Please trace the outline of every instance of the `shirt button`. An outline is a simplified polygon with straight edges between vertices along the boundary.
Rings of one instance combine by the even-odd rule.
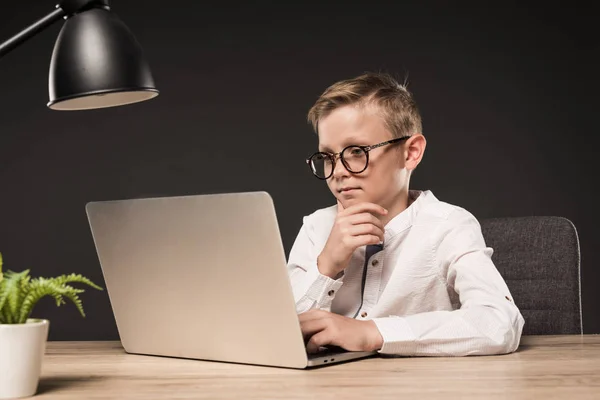
[[[329,296],[331,296],[336,292],[334,290],[330,290],[328,293]]]
[[[505,299],[509,301],[510,303],[511,301],[511,299],[507,296],[505,296]]]
[[[364,311],[361,313],[361,317],[364,318],[366,318],[368,314],[366,314],[368,313]]]
[[[372,266],[377,266],[379,262],[378,260],[373,260],[372,262]]]

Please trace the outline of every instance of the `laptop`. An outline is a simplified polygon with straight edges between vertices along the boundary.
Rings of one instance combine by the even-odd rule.
[[[370,356],[377,352],[351,352],[338,348],[329,348],[314,354],[308,354],[302,336],[286,266],[286,260],[272,197],[266,191],[99,201],[86,203],[86,212],[122,345],[127,353],[301,369],[309,367],[323,366]]]

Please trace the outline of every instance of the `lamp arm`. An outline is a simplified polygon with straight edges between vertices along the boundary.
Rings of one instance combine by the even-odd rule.
[[[54,11],[34,23],[11,38],[0,44],[0,58],[2,57],[21,44],[45,29],[65,16],[70,16],[76,13],[95,7],[99,7],[109,9],[108,0],[62,0],[56,7]]]
[[[66,15],[65,11],[58,7],[56,10],[39,20],[6,41],[0,45],[0,58],[21,44],[59,20]]]

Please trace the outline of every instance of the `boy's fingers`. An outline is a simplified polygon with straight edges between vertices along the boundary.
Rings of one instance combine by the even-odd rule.
[[[362,213],[360,214],[356,214],[346,217],[346,219],[349,223],[354,225],[365,224],[372,224],[378,227],[383,230],[384,226],[381,220],[377,217],[371,213]]]
[[[323,330],[311,336],[306,345],[306,349],[308,353],[315,353],[319,351],[321,347],[325,346],[331,343],[330,335],[328,331]]]

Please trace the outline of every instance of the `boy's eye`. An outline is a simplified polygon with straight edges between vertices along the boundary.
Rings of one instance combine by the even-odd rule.
[[[362,149],[358,147],[355,147],[350,149],[350,154],[353,156],[360,156],[364,154],[363,150]]]
[[[320,163],[331,164],[331,160],[329,156],[325,154],[316,154],[314,158],[314,162]]]

